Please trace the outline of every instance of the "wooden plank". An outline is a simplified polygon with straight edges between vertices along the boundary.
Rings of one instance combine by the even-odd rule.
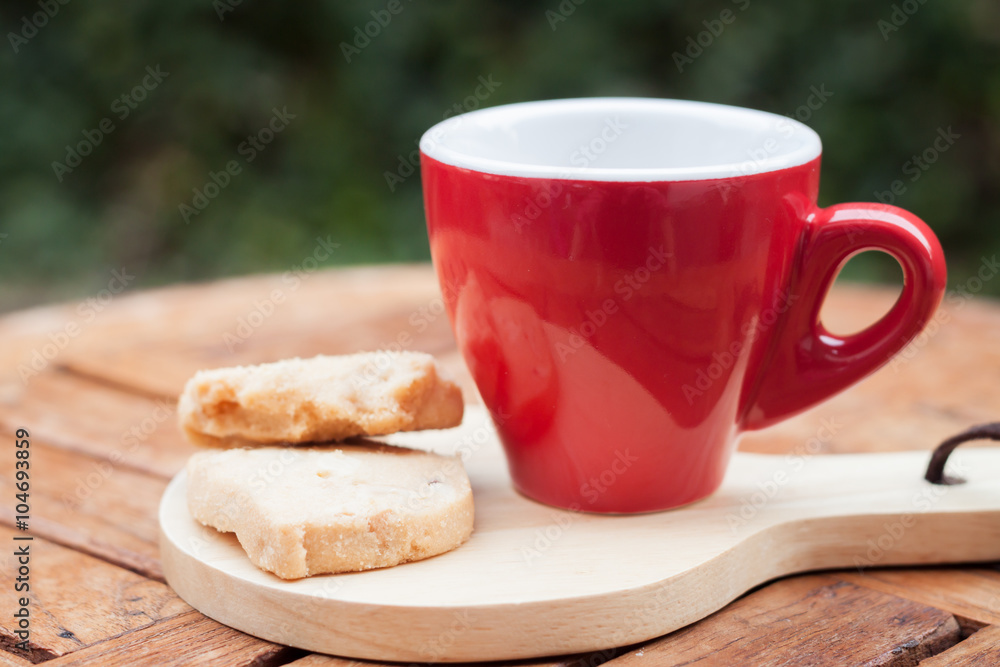
[[[223,333],[234,332],[241,318],[246,319],[255,311],[269,311],[266,301],[279,291],[282,299],[245,342],[251,347],[262,345],[265,338],[287,340],[285,352],[296,347],[296,340],[303,335],[321,348],[328,332],[354,325],[382,314],[435,306],[440,293],[429,265],[356,267],[338,270],[306,271],[292,266],[287,273],[230,279],[207,284],[178,285],[152,290],[122,293],[95,307],[86,300],[20,311],[0,317],[0,397],[23,386],[20,370],[32,368],[32,361],[47,372],[59,365],[80,366],[100,376],[165,397],[178,395],[181,384],[197,368],[239,362],[238,356],[246,345],[239,343],[231,353],[222,340]],[[381,343],[362,330],[365,348]],[[430,325],[447,329],[446,317],[442,314]],[[138,365],[107,364],[133,357]],[[194,367],[178,365],[180,359],[195,359]],[[59,346],[51,347],[55,335]],[[126,351],[124,356],[115,351],[120,348]],[[72,336],[59,336],[69,330]]]
[[[28,429],[32,437],[63,448],[106,460],[116,465],[142,471],[165,478],[171,477],[182,468],[195,448],[184,440],[177,425],[175,402],[133,394],[63,372],[50,372],[36,378],[13,399],[0,403],[0,424],[10,432],[23,427]]]
[[[333,656],[313,653],[287,664],[287,667],[361,667],[379,665],[379,663],[368,661],[361,661]],[[384,665],[389,665],[392,663],[380,663]]]
[[[46,344],[52,342],[48,335],[64,330],[67,322],[73,321],[76,304],[70,303],[48,306],[11,313],[0,316],[0,340],[4,341],[0,349],[0,403],[9,396],[17,394],[24,386],[21,370],[22,365],[30,372],[33,363],[49,367],[51,362],[45,357],[36,358],[34,353],[52,352],[53,348],[45,349]]]
[[[429,265],[320,272],[312,276],[253,331],[253,335],[230,353],[221,338],[253,309],[253,304],[283,286],[281,276],[260,276],[197,286],[181,286],[131,295],[115,301],[59,358],[60,362],[80,372],[167,397],[176,396],[187,377],[199,368],[264,361],[288,356],[350,351],[388,345],[407,335],[410,348],[444,353],[453,348],[446,317],[439,310],[439,291]],[[900,357],[870,379],[817,408],[763,432],[746,435],[741,448],[764,453],[788,451],[813,439],[824,419],[840,419],[844,426],[819,451],[829,452],[928,448],[963,425],[991,419],[1000,409],[1000,398],[991,389],[985,368],[1000,368],[1000,309],[987,299],[948,299],[928,334],[917,339]],[[831,294],[824,312],[856,326],[875,319],[895,298],[894,290],[838,286]],[[59,320],[67,311],[63,308],[47,319],[35,312],[34,320]],[[0,333],[18,328],[0,317]],[[975,356],[965,353],[971,347],[980,351]]]
[[[297,354],[349,351],[385,345],[408,333],[414,336],[413,349],[421,349],[450,336],[445,316],[437,310],[439,294],[432,269],[426,265],[322,271],[309,276],[294,293],[279,275],[235,279],[205,285],[179,286],[118,297],[56,359],[79,371],[162,396],[176,396],[186,378],[198,368],[262,361]],[[948,297],[931,327],[887,367],[868,380],[815,409],[766,431],[745,437],[742,449],[766,453],[788,451],[814,438],[824,418],[845,418],[848,423],[821,450],[829,452],[928,448],[961,426],[994,418],[1000,407],[1000,397],[992,389],[986,368],[1000,368],[1000,309],[991,299]],[[13,314],[0,318],[0,338],[5,341],[4,368],[11,370],[26,353],[25,345],[38,345],[75,315],[72,304]],[[829,295],[823,317],[838,320],[849,330],[875,320],[894,301],[896,290],[838,285]],[[232,354],[221,341],[222,336],[274,289],[285,289],[289,298]],[[18,389],[18,383],[0,382],[0,398]],[[337,343],[335,333],[344,330],[357,333]],[[372,321],[387,315],[386,323]]]
[[[989,626],[980,630],[962,642],[943,652],[920,663],[922,667],[994,667],[1000,663],[1000,626]]]
[[[222,341],[223,334],[235,330],[237,321],[253,310],[253,304],[282,286],[281,276],[266,276],[219,282],[199,287],[177,287],[129,296],[111,304],[96,323],[59,357],[61,363],[79,372],[166,397],[176,396],[185,380],[197,369],[325,352],[334,353],[391,345],[403,337],[409,348],[445,354],[454,349],[446,317],[436,308],[440,303],[436,282],[429,266],[320,272],[314,275],[231,353]],[[765,431],[746,435],[741,445],[743,450],[767,453],[790,451],[815,439],[824,421],[836,420],[842,425],[832,437],[821,440],[818,452],[877,451],[928,448],[969,423],[991,420],[1000,409],[1000,396],[993,392],[985,368],[1000,368],[1000,310],[989,299],[948,300],[926,336],[919,337],[901,356],[866,381],[814,409]],[[895,290],[838,286],[831,294],[824,313],[832,313],[856,326],[875,319],[895,298]]]
[[[159,667],[215,665],[225,665],[229,667],[265,667],[284,664],[300,655],[301,651],[266,642],[226,627],[194,611],[190,611],[93,645],[47,663],[47,667],[58,667],[100,665],[104,667],[132,667],[136,665],[155,665]]]
[[[987,625],[1000,625],[1000,571],[982,568],[940,568],[870,569],[861,574],[855,573],[837,574],[842,578],[855,584],[938,608],[953,614]]]
[[[33,437],[31,448],[31,534],[111,562],[156,580],[163,580],[158,548],[158,504],[167,482],[163,479],[136,471],[121,463],[115,464],[86,455],[49,446],[44,441]],[[13,475],[0,475],[0,497],[13,498],[15,494]],[[0,522],[12,527],[15,513],[10,504],[0,505]]]
[[[12,595],[5,595],[4,610],[0,615],[0,646],[14,654],[36,662],[57,657],[120,634],[191,610],[167,585],[37,537],[30,542],[30,650],[27,654],[14,648],[17,641],[13,617],[15,601]],[[7,556],[0,577],[0,589],[13,591],[17,569],[13,556]],[[24,534],[0,525],[0,543],[12,545],[14,535]]]
[[[783,580],[748,595],[699,623],[641,646],[633,647],[625,654],[605,664],[617,667],[654,664],[715,665],[862,665],[889,667],[916,665],[920,660],[948,649],[959,641],[959,627],[954,617],[942,611],[869,589],[862,588],[828,575],[816,575]]]
[[[0,649],[0,667],[26,667],[34,664],[25,659],[20,658],[11,654],[4,650]]]
[[[392,347],[397,338],[406,332],[406,318],[412,311],[404,306],[393,312],[364,317],[354,312],[355,319],[332,326],[315,306],[306,311],[312,319],[282,320],[269,320],[267,329],[262,327],[237,350],[229,352],[223,340],[223,333],[219,331],[211,343],[179,349],[176,341],[154,342],[133,346],[104,346],[88,350],[86,355],[67,355],[64,366],[82,375],[96,377],[144,391],[172,397],[179,394],[188,378],[200,369],[261,363],[294,357],[308,357],[320,354],[341,354],[380,349],[406,349],[438,354],[451,351],[455,345],[444,319],[434,328],[417,337],[403,339],[409,341],[405,346]]]
[[[612,649],[606,652],[543,660],[522,660],[514,662],[466,663],[446,663],[453,667],[474,667],[478,666],[495,667],[595,667],[605,662],[606,658],[616,654]],[[287,667],[376,667],[380,665],[387,667],[399,667],[400,663],[385,663],[356,660],[321,654],[314,653],[287,664]]]
[[[316,273],[301,281],[293,291],[283,275],[260,276],[199,286],[197,290],[174,288],[135,295],[112,305],[120,330],[116,335],[68,349],[59,362],[75,371],[169,398],[179,394],[185,382],[197,369],[264,362],[289,357],[396,347],[439,353],[455,348],[434,274],[422,266],[369,267]]]
[[[5,427],[34,424],[58,446],[72,450],[64,460],[47,453],[49,464],[60,468],[91,464],[88,456],[111,457],[128,428],[147,419],[156,402],[105,387],[52,371],[58,364],[150,394],[172,397],[195,368],[318,352],[354,351],[347,346],[380,346],[407,332],[415,334],[410,350],[439,343],[448,363],[465,373],[459,356],[449,347],[446,317],[442,314],[428,326],[426,338],[411,325],[410,317],[437,296],[430,268],[356,269],[312,275],[298,292],[231,354],[221,340],[222,334],[234,328],[237,318],[250,312],[254,300],[272,289],[277,276],[258,277],[205,285],[176,287],[118,298],[57,357],[57,363],[25,385],[9,381],[9,371],[75,315],[75,303],[0,318],[0,354],[8,382],[0,378],[0,421]],[[740,446],[745,450],[771,452],[791,451],[814,439],[823,420],[840,419],[844,426],[819,445],[822,452],[930,448],[947,435],[974,422],[996,419],[1000,404],[988,369],[1000,369],[1000,311],[993,302],[975,300],[944,306],[949,319],[923,341],[918,340],[905,359],[823,406],[767,431],[749,435]],[[33,515],[33,527],[51,526],[50,537],[84,549],[90,537],[141,556],[129,565],[126,556],[90,551],[153,575],[149,547],[149,496],[126,502],[104,533],[100,525],[101,512],[137,493],[149,476],[140,475],[110,492],[130,467],[167,476],[182,465],[189,453],[170,419],[166,421],[121,465],[95,495],[75,513],[56,514],[54,505]],[[862,575],[844,575],[855,585],[935,607],[984,623],[997,623],[994,572],[977,569],[971,578],[956,577],[947,570],[928,570],[926,576],[905,576],[908,571],[867,571]],[[873,318],[892,300],[876,290],[836,289],[830,302],[858,326]],[[72,589],[63,597],[68,605],[89,599],[89,592]],[[45,489],[51,501],[58,484],[75,480],[61,473]],[[125,536],[130,514],[138,527],[134,543]]]

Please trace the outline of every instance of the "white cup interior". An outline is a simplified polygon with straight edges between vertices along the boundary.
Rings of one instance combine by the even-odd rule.
[[[804,124],[784,116],[737,107],[690,101],[644,98],[584,98],[512,104],[474,111],[447,119],[428,130],[420,141],[420,150],[431,158],[455,166],[497,175],[607,181],[654,181],[714,179],[768,172],[804,164],[820,156],[821,144],[818,135]]]

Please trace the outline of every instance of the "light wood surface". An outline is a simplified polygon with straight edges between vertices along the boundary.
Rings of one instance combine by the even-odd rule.
[[[976,633],[960,645],[955,646],[922,662],[923,667],[993,667],[1000,662],[1000,628],[990,627]]]
[[[159,496],[193,450],[181,437],[173,420],[149,422],[162,399],[172,404],[186,379],[197,369],[319,353],[338,354],[388,345],[409,334],[407,349],[433,351],[462,381],[468,403],[479,402],[443,315],[431,319],[439,294],[430,266],[364,267],[313,273],[248,339],[230,353],[222,337],[280,282],[280,276],[261,276],[122,294],[25,385],[16,370],[70,320],[79,320],[75,302],[0,316],[0,424],[6,433],[28,426],[39,471],[34,479],[31,530],[41,550],[83,553],[141,581],[163,581],[156,543]],[[944,655],[950,642],[981,664],[996,664],[994,647],[976,635],[1000,624],[1000,568],[993,562],[974,565],[843,570],[779,580],[759,588],[696,624],[645,643],[519,664],[591,666],[634,659],[657,665],[912,665],[916,650]],[[810,441],[823,453],[922,451],[969,425],[1000,418],[1000,305],[975,296],[945,302],[936,332],[916,342],[905,358],[817,408],[741,441],[742,451],[777,454],[800,453]],[[189,610],[175,613],[171,607],[145,625],[138,622],[111,636],[105,615],[84,612],[60,613],[63,629],[78,637],[106,637],[89,646],[71,646],[40,622],[29,652],[14,651],[11,630],[12,595],[0,596],[0,664],[24,665],[57,654],[56,662],[155,664],[284,665],[304,658],[304,652],[247,636]],[[856,328],[874,320],[891,306],[896,290],[837,285],[827,302],[823,317]],[[52,586],[38,605],[136,611],[116,588],[80,585]],[[143,439],[114,465],[111,476],[90,488],[82,503],[64,506],[60,499],[86,481],[93,467],[112,462],[127,432],[144,426]],[[949,619],[959,622],[961,636],[909,633],[910,619]],[[36,567],[31,574],[41,587],[75,576],[58,568]],[[861,598],[834,596],[827,581],[852,584],[865,593]],[[337,666],[373,663],[317,656],[310,661]],[[9,495],[0,504],[0,524],[13,526]],[[0,483],[8,490],[13,466],[8,458],[0,464]],[[832,419],[838,428],[830,437],[817,438],[818,429]],[[851,653],[823,653],[822,646],[851,647]],[[780,627],[782,640],[764,651]],[[759,614],[768,623],[747,622]],[[884,612],[869,613],[876,603]]]
[[[922,452],[799,457],[737,453],[720,490],[704,501],[678,510],[634,516],[605,516],[560,511],[526,499],[513,491],[498,440],[483,407],[469,408],[462,427],[443,431],[395,434],[384,441],[449,455],[464,454],[477,503],[474,536],[458,550],[421,562],[356,574],[317,576],[288,583],[253,566],[232,534],[219,533],[194,522],[186,510],[186,476],[180,473],[165,491],[160,510],[161,554],[167,582],[190,604],[218,621],[268,640],[310,650],[359,658],[398,661],[485,661],[539,657],[633,644],[670,632],[703,618],[759,584],[795,572],[843,567],[864,570],[893,565],[1000,560],[1000,447],[956,452],[950,468],[968,478],[966,484],[939,487],[922,480],[928,456]]]

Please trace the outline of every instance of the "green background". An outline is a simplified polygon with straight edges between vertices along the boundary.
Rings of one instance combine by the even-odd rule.
[[[481,76],[500,83],[484,106],[536,99],[601,95],[676,97],[748,106],[799,117],[819,132],[825,145],[821,204],[872,199],[898,179],[907,189],[895,201],[924,218],[938,234],[948,254],[952,287],[961,287],[1000,246],[1000,4],[993,0],[873,1],[729,0],[705,3],[624,1],[479,2],[403,0],[387,25],[368,26],[374,37],[347,61],[343,49],[388,1],[276,3],[195,0],[94,2],[42,0],[55,14],[33,35],[23,21],[41,10],[38,2],[4,1],[0,10],[0,156],[0,310],[90,294],[106,286],[113,267],[137,275],[131,288],[254,272],[287,270],[311,253],[320,234],[341,245],[327,265],[428,259],[418,174],[389,190],[384,172],[396,171],[423,131],[473,94]],[[178,209],[233,159],[242,171],[188,224]],[[108,117],[115,128],[60,182],[51,165]],[[269,123],[274,107],[296,116],[249,164],[238,146]],[[916,181],[903,165],[932,145],[941,128],[961,135]],[[142,83],[148,66],[170,73],[122,118],[120,97]],[[875,260],[851,263],[853,277],[890,281],[899,273],[893,264]],[[675,56],[700,35],[705,47],[679,71]],[[813,87],[833,93],[819,109],[804,108]],[[734,19],[716,36],[707,31],[726,9]],[[986,281],[983,293],[1000,294],[1000,280]]]

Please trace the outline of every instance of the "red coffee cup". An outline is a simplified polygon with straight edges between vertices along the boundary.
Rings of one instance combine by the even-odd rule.
[[[814,131],[789,118],[742,108],[675,100],[595,98],[525,103],[480,110],[446,120],[430,129],[420,142],[424,197],[432,256],[457,341],[502,440],[515,486],[528,497],[559,507],[596,512],[629,513],[668,509],[703,499],[718,487],[741,432],[766,427],[824,400],[882,366],[923,328],[942,299],[946,275],[943,253],[932,231],[916,216],[893,206],[865,202],[817,207],[821,143]],[[893,309],[871,327],[847,337],[830,333],[818,319],[823,300],[838,271],[851,256],[866,250],[884,250],[901,264],[905,285]]]

